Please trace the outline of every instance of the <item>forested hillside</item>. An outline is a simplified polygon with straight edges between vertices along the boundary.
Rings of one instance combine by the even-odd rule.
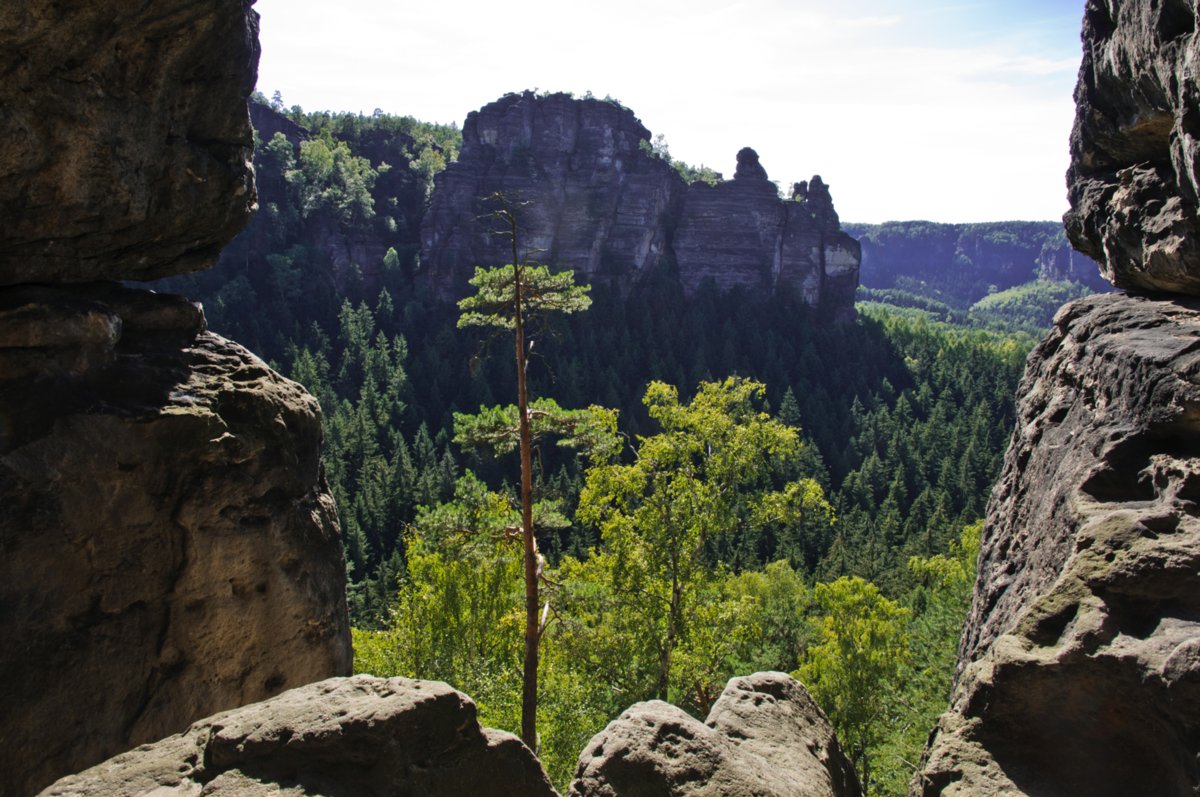
[[[874,225],[846,223],[843,227],[861,241],[863,254],[858,299],[913,310],[934,319],[970,326],[1040,335],[1062,304],[1093,292],[1112,290],[1093,261],[1072,249],[1059,222],[1001,222],[970,224],[943,224],[921,221],[904,221]]]
[[[875,794],[900,794],[949,687],[958,632],[969,589],[980,518],[1013,422],[1012,396],[1032,337],[953,326],[868,306],[853,323],[829,324],[792,298],[704,288],[688,297],[666,267],[627,292],[594,285],[590,310],[530,329],[530,394],[567,408],[602,407],[617,411],[618,458],[604,461],[546,443],[536,452],[535,486],[542,513],[538,533],[549,593],[542,661],[541,756],[560,785],[588,737],[633,701],[660,695],[702,714],[730,675],[764,668],[799,672],[822,701]],[[516,458],[458,444],[466,414],[516,401],[511,341],[457,328],[458,309],[421,295],[413,236],[433,174],[455,151],[455,130],[395,117],[306,114],[294,108],[255,152],[262,210],[213,271],[161,285],[203,301],[211,328],[249,345],[317,396],[325,413],[325,469],[342,521],[359,666],[374,671],[445,679],[475,696],[488,723],[515,730],[520,707],[520,551],[507,541],[517,480]],[[728,497],[714,512],[725,521],[694,526],[674,610],[662,615],[653,599],[662,571],[642,542],[664,527],[615,512],[647,501],[652,474],[611,470],[647,462],[654,447],[716,452],[729,445],[704,411],[705,403],[778,436],[757,456],[719,467],[701,456],[697,480],[733,470],[742,476],[705,492]],[[846,659],[844,643],[858,625],[873,629],[869,668]],[[772,489],[793,496],[802,510],[770,512]]]

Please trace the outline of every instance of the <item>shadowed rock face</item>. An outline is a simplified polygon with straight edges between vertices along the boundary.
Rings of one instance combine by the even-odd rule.
[[[125,279],[145,280],[209,268],[223,245],[243,227],[256,203],[250,160],[252,137],[245,102],[255,83],[258,56],[257,17],[247,0],[192,0],[66,3],[48,0],[0,3],[0,259],[0,285],[28,282],[78,282]]]
[[[131,797],[148,794],[195,795],[203,794],[369,797],[380,795],[421,795],[425,797],[556,797],[534,755],[513,735],[479,727],[474,706],[467,697],[439,682],[357,676],[331,679],[287,692],[273,699],[208,718],[182,733],[117,757],[76,776],[65,778],[42,792],[43,797]]]
[[[1028,794],[1049,797],[1076,795],[1188,794],[1200,780],[1195,741],[1200,730],[1200,353],[1200,300],[1159,301],[1113,294],[1079,300],[1061,310],[1047,339],[1032,353],[1020,389],[1018,426],[988,510],[973,606],[960,648],[960,673],[950,712],[941,718],[914,795]]]
[[[576,797],[856,797],[861,793],[852,768],[841,751],[828,720],[801,684],[783,673],[761,673],[731,680],[703,724],[675,706],[658,700],[635,704],[590,741],[580,758],[570,795]]]
[[[0,794],[28,794],[55,778],[180,729],[200,717],[349,669],[351,656],[344,593],[344,565],[335,510],[320,470],[321,425],[316,400],[239,346],[205,331],[201,311],[183,299],[105,284],[71,288],[19,287],[0,290],[0,607],[0,633],[7,641],[0,662],[0,701],[6,706],[0,736],[9,763],[0,774]]]
[[[351,656],[339,528],[320,466],[321,424],[316,400],[236,344],[207,332],[200,308],[181,298],[125,288],[109,280],[146,279],[208,267],[255,205],[246,99],[253,86],[257,57],[257,19],[246,0],[177,0],[77,3],[30,0],[0,6],[0,444],[0,715],[0,795],[27,795],[60,777],[136,745],[179,731],[198,718],[311,681],[349,672]]]
[[[758,292],[786,291],[835,318],[852,317],[860,254],[858,242],[841,231],[828,189],[818,177],[796,186],[795,201],[782,201],[753,149],[740,150],[734,179],[712,186],[702,183],[687,185],[667,162],[649,152],[650,133],[629,110],[607,101],[573,99],[563,94],[541,97],[511,94],[467,116],[459,160],[440,174],[422,228],[421,269],[437,293],[450,298],[463,294],[474,268],[511,262],[510,240],[494,234],[486,218],[490,205],[483,199],[497,192],[521,202],[519,254],[580,273],[589,281],[610,280],[627,289],[652,268],[675,266],[685,291],[692,292],[710,279],[722,291],[738,287]]]
[[[1084,54],[1076,92],[1077,114],[1071,137],[1072,164],[1067,176],[1071,208],[1064,220],[1072,244],[1100,263],[1106,278],[1122,289],[1200,294],[1200,86],[1193,63],[1200,55],[1193,4],[1184,0],[1088,0],[1083,26]]]

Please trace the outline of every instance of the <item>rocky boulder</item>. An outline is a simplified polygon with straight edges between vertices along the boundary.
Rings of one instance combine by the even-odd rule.
[[[201,310],[182,298],[104,284],[70,287],[21,286],[0,290],[0,608],[0,633],[7,642],[0,658],[0,744],[9,762],[0,775],[0,794],[25,794],[137,744],[179,731],[197,718],[349,670],[351,653],[344,593],[345,575],[338,523],[320,466],[321,424],[316,400],[238,345],[205,331]]]
[[[1048,338],[1031,354],[1021,387],[1017,427],[988,510],[974,599],[960,648],[960,671],[950,711],[941,718],[912,793],[916,795],[1036,795],[1043,797],[1189,794],[1200,781],[1196,742],[1200,724],[1200,300],[1161,301],[1109,293],[1080,300],[1062,309]]]
[[[60,3],[53,0],[24,0],[0,5],[0,172],[0,285],[28,282],[77,282],[124,279],[146,280],[210,267],[222,246],[243,227],[255,205],[250,128],[245,103],[255,84],[258,57],[257,18],[249,0]]]
[[[1088,0],[1083,27],[1084,53],[1076,93],[1077,113],[1071,137],[1072,163],[1067,177],[1071,207],[1064,220],[1073,245],[1102,264],[1104,275],[1120,289],[1200,294],[1200,80],[1193,65],[1200,55],[1194,4],[1185,0]]]
[[[783,673],[760,673],[730,681],[703,724],[670,703],[652,701],[636,704],[596,735],[582,753],[570,792],[571,797],[857,797],[860,792],[853,769],[841,751],[828,720],[801,684]]]
[[[80,774],[63,779],[42,792],[43,797],[134,797],[138,795],[338,795],[344,797],[420,796],[425,797],[551,797],[555,794],[533,754],[513,735],[479,727],[473,702],[444,683],[358,676],[349,679],[335,678],[292,690],[267,701],[209,717],[183,733],[123,754]]]

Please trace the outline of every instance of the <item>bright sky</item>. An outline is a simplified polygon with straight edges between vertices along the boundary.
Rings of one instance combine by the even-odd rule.
[[[1065,182],[1084,0],[604,0],[595,3],[564,0],[420,0],[259,0],[262,52],[258,90],[309,110],[387,112],[460,125],[467,114],[511,91],[531,89],[610,95],[632,109],[654,134],[663,133],[674,157],[733,175],[737,149],[753,146],[770,176],[784,186],[819,173],[829,185],[843,221],[876,222],[892,219],[926,219],[945,222],[1058,218],[1066,209]]]

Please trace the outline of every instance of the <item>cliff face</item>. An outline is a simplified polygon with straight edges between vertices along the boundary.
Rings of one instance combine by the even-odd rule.
[[[860,240],[862,247],[861,283],[866,288],[891,288],[910,280],[926,283],[948,302],[965,307],[983,298],[992,287],[1002,291],[1036,279],[1080,282],[1095,291],[1111,291],[1111,285],[1104,280],[1096,263],[1084,255],[1074,251],[1064,236],[1062,226],[1054,222],[1004,222],[969,224],[944,224],[921,221],[874,224],[845,224],[846,231]]]
[[[1064,220],[1073,245],[1103,264],[1105,276],[1119,288],[1188,293],[1200,292],[1200,122],[1197,112],[1200,82],[1192,62],[1198,48],[1194,5],[1184,0],[1145,1],[1088,2],[1084,20],[1084,54],[1076,92],[1077,114],[1071,137],[1072,163],[1067,177],[1071,207]]]
[[[0,210],[0,285],[39,281],[146,280],[210,267],[222,246],[243,227],[255,203],[251,156],[252,138],[244,103],[254,84],[258,56],[257,19],[244,0],[161,4],[98,2],[81,7],[33,0],[0,7]]]
[[[237,344],[207,332],[201,309],[185,300],[97,279],[140,279],[205,267],[244,222],[254,201],[245,100],[255,78],[257,17],[242,0],[145,4],[99,3],[78,11],[36,0],[0,10],[0,71],[7,129],[0,148],[4,227],[0,234],[0,527],[0,632],[7,641],[0,659],[0,746],[7,754],[0,794],[25,794],[122,750],[181,729],[204,715],[350,669],[350,651],[339,528],[320,468],[321,425],[316,401]]]
[[[781,200],[752,149],[741,150],[735,179],[712,186],[702,183],[686,184],[667,162],[648,151],[650,134],[629,110],[607,101],[573,99],[563,94],[540,97],[530,93],[509,95],[469,115],[463,129],[463,147],[458,160],[439,176],[422,228],[421,267],[437,293],[447,297],[462,295],[474,267],[511,262],[510,244],[479,219],[489,211],[485,198],[498,191],[525,204],[521,210],[521,254],[561,267],[571,267],[589,280],[609,279],[627,288],[650,269],[674,264],[685,289],[693,291],[710,278],[721,289],[741,287],[757,291],[787,290],[834,316],[851,315],[859,255],[857,242],[841,232],[827,189],[817,177],[789,202]]]
[[[1073,207],[1066,220],[1074,243],[1103,261],[1102,268],[1118,285],[1154,291],[1152,296],[1113,294],[1082,299],[1061,309],[1050,334],[1030,356],[1019,392],[1018,424],[987,513],[972,609],[961,639],[958,682],[912,787],[913,795],[1109,795],[1194,793],[1200,780],[1196,741],[1200,728],[1200,509],[1200,300],[1190,295],[1164,296],[1162,291],[1200,293],[1200,264],[1190,256],[1196,245],[1188,120],[1196,113],[1196,94],[1181,77],[1200,54],[1189,5],[1173,2],[1088,0],[1069,186]]]

